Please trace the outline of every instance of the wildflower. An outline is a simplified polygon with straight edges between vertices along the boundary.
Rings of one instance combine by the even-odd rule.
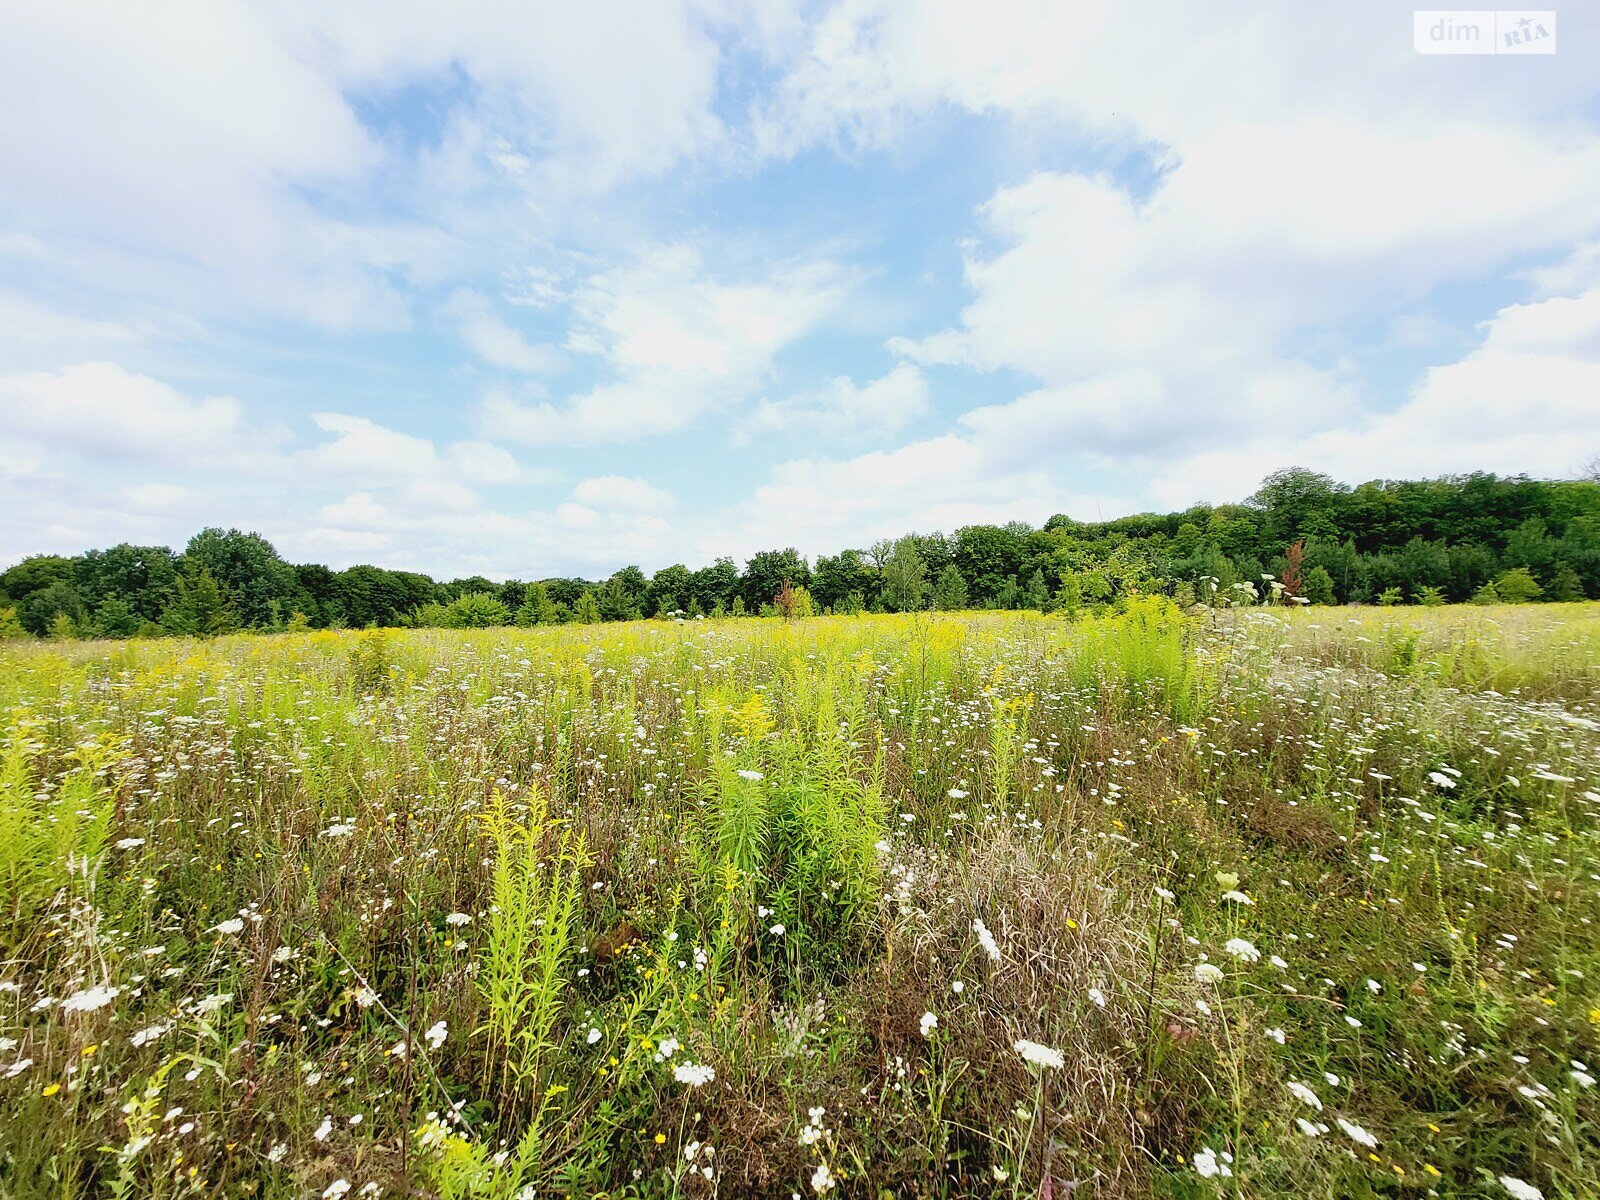
[[[1038,1067],[1061,1068],[1064,1064],[1064,1058],[1059,1050],[1025,1039],[1014,1042],[1014,1049],[1027,1062]]]
[[[145,839],[138,837],[127,837],[118,840],[115,844],[115,848],[125,851],[135,849],[145,844]]]
[[[996,962],[1000,960],[1001,954],[997,943],[991,932],[980,918],[974,918],[971,925],[981,947],[991,960]]]
[[[947,794],[950,798],[958,801],[966,799],[968,795],[966,791],[953,787],[948,790]]]
[[[1570,1071],[1570,1078],[1581,1087],[1586,1089],[1594,1087],[1596,1082],[1595,1076],[1582,1069],[1575,1068]]]
[[[925,1011],[919,1020],[919,1028],[923,1038],[928,1039],[938,1026],[938,1018],[932,1011]]]
[[[138,1048],[157,1039],[170,1031],[171,1027],[170,1023],[159,1023],[141,1028],[130,1036],[130,1043],[133,1047]]]
[[[1235,937],[1227,941],[1224,945],[1225,952],[1242,961],[1253,963],[1259,960],[1260,954],[1256,947],[1246,939]]]
[[[1516,1177],[1502,1174],[1498,1178],[1500,1183],[1514,1200],[1543,1200],[1543,1194],[1540,1189]]]
[[[447,1038],[448,1028],[446,1021],[440,1020],[425,1031],[424,1036],[431,1049],[438,1050]]]
[[[77,992],[61,1001],[61,1010],[71,1012],[87,1012],[96,1011],[110,1004],[120,992],[120,988],[98,985]]]
[[[785,926],[782,923],[771,925],[769,932],[775,936],[783,936],[786,931]]]
[[[1303,1135],[1309,1137],[1319,1137],[1326,1127],[1312,1123],[1302,1117],[1295,1117],[1295,1123]]]
[[[1319,1111],[1323,1108],[1321,1100],[1312,1089],[1306,1085],[1295,1081],[1290,1081],[1287,1085],[1290,1092],[1303,1103]]]
[[[364,985],[353,993],[352,997],[358,1006],[363,1009],[368,1009],[377,1003],[380,997],[376,992],[369,987]]]
[[[810,1181],[814,1192],[819,1195],[824,1194],[836,1186],[836,1180],[826,1163],[818,1165],[812,1174]]]
[[[351,1185],[349,1181],[343,1178],[339,1178],[332,1182],[322,1193],[323,1200],[339,1200],[350,1191]]]
[[[1091,1001],[1099,1008],[1105,1008],[1107,1003],[1106,998],[1102,990],[1097,987],[1090,987],[1088,990],[1088,995]]]
[[[1231,1177],[1231,1156],[1225,1151],[1220,1155],[1208,1146],[1193,1155],[1193,1164],[1196,1171],[1202,1178]]]
[[[1449,776],[1439,771],[1429,771],[1428,778],[1436,787],[1447,790],[1455,788],[1458,782]]]
[[[1221,900],[1239,904],[1243,906],[1253,906],[1254,902],[1248,895],[1235,889],[1223,893]]]
[[[1354,1141],[1370,1149],[1377,1147],[1378,1141],[1372,1134],[1359,1125],[1340,1117],[1336,1119],[1336,1123],[1344,1133]]]
[[[213,931],[226,935],[235,935],[243,931],[244,923],[241,918],[235,917],[224,920],[213,927]]]
[[[446,925],[454,927],[460,927],[471,923],[473,919],[469,914],[458,912],[451,912],[444,918]]]
[[[1214,964],[1207,962],[1196,963],[1194,970],[1194,975],[1199,982],[1206,983],[1216,983],[1222,981],[1224,974],[1221,969]]]
[[[1271,1040],[1277,1044],[1282,1045],[1286,1044],[1286,1031],[1280,1027],[1270,1027],[1265,1031],[1265,1035]]]
[[[762,772],[751,770],[739,770],[737,773],[740,778],[746,781],[753,782],[760,782],[764,777]]]
[[[324,1115],[321,1122],[313,1134],[314,1139],[319,1142],[323,1141],[328,1137],[332,1130],[332,1124],[331,1117]]]
[[[603,1035],[600,1029],[596,1027],[591,1027],[586,1036],[586,1044],[593,1045],[599,1041]]]
[[[1214,877],[1217,884],[1225,893],[1239,888],[1240,876],[1235,872],[1217,872]]]
[[[675,1080],[691,1087],[698,1088],[714,1080],[715,1076],[714,1068],[708,1065],[685,1062],[675,1067],[673,1072]]]

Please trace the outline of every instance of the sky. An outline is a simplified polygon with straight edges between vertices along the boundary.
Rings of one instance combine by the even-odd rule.
[[[180,545],[204,525],[260,530],[288,559],[524,579],[708,561],[793,545],[810,556],[895,535],[1064,514],[1089,520],[1243,499],[1270,470],[1297,463],[1351,482],[1481,470],[1569,477],[1600,452],[1600,6],[1559,9],[1555,55],[1419,55],[1410,6],[1122,0],[789,4],[781,0],[604,3],[164,0],[161,5],[0,0],[0,562],[126,542]]]

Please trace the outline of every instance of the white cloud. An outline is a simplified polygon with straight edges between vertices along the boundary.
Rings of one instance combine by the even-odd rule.
[[[812,330],[838,306],[852,278],[829,260],[778,264],[754,281],[729,281],[709,272],[698,249],[680,245],[650,249],[626,266],[599,272],[579,285],[571,301],[576,322],[567,346],[574,353],[600,356],[612,378],[561,403],[522,404],[500,390],[487,393],[479,409],[480,426],[487,435],[534,443],[588,444],[633,440],[682,428],[706,412],[743,397],[769,373],[774,355]]]
[[[175,0],[154,14],[102,0],[89,3],[24,5],[9,12],[0,50],[0,106],[16,117],[0,125],[0,206],[28,233],[0,231],[9,253],[34,248],[48,269],[83,286],[156,300],[187,314],[264,313],[340,329],[404,327],[409,318],[408,287],[436,283],[521,252],[553,229],[586,223],[586,204],[609,187],[715,154],[726,135],[714,110],[724,42],[736,47],[753,17],[735,7],[672,2],[636,7],[622,19],[603,9],[484,0],[464,11],[420,2],[256,5],[237,0]],[[417,143],[362,118],[407,89],[428,93],[442,129]],[[544,369],[508,327],[486,318],[463,330],[477,353],[515,369]]]
[[[167,483],[153,482],[129,487],[122,489],[122,495],[131,507],[142,512],[156,514],[172,514],[181,512],[195,500],[194,494],[189,488]]]
[[[978,213],[985,240],[968,245],[964,272],[973,297],[954,325],[926,337],[893,339],[890,347],[916,361],[1022,372],[1043,385],[1012,402],[968,413],[960,425],[1002,465],[1073,451],[1105,467],[1267,440],[1283,443],[1358,417],[1374,403],[1351,352],[1356,325],[1421,301],[1442,284],[1475,279],[1600,233],[1600,210],[1584,198],[1600,193],[1600,136],[1569,119],[1573,106],[1593,91],[1583,67],[1564,61],[1534,81],[1489,59],[1448,71],[1418,57],[1384,5],[1360,3],[1326,10],[1260,8],[1226,16],[1174,3],[905,4],[865,2],[838,6],[816,22],[756,128],[762,152],[790,154],[819,141],[888,145],[911,123],[950,107],[1010,120],[1023,138],[1078,137],[1150,163],[1148,185],[1093,171],[1044,171],[997,189]],[[1249,63],[1225,89],[1213,85],[1221,62]],[[1425,330],[1414,323],[1396,331],[1413,339]],[[1348,86],[1356,62],[1363,84]]]
[[[1293,439],[1251,439],[1225,451],[1198,454],[1157,472],[1150,494],[1163,504],[1184,505],[1201,498],[1241,497],[1269,470],[1293,461],[1347,480],[1413,477],[1480,470],[1562,477],[1574,471],[1600,444],[1600,280],[1579,293],[1508,306],[1484,324],[1482,342],[1458,360],[1430,368],[1402,403],[1390,411],[1372,413]]]
[[[848,376],[839,376],[806,393],[776,401],[762,400],[742,429],[750,433],[812,434],[833,439],[896,433],[929,410],[929,391],[926,379],[914,365],[903,362],[882,377],[859,386]]]
[[[502,448],[484,442],[468,441],[453,443],[442,451],[434,442],[382,426],[368,418],[338,413],[314,413],[312,420],[318,429],[335,435],[334,439],[297,452],[296,459],[303,479],[316,481],[323,486],[432,483],[454,489],[467,485],[484,486],[506,485],[519,481],[523,475],[515,459]],[[460,491],[438,492],[440,496],[450,495],[454,504],[460,503]]]
[[[531,343],[522,332],[510,326],[493,313],[484,297],[472,291],[463,289],[455,293],[446,307],[446,314],[456,319],[461,340],[474,354],[491,365],[524,373],[546,373],[560,366],[563,356],[554,347]]]
[[[584,506],[594,509],[648,513],[657,513],[673,506],[674,497],[642,479],[610,475],[583,480],[573,488],[573,498]]]
[[[85,458],[123,462],[130,460],[167,463],[199,471],[238,467],[250,459],[251,442],[272,444],[276,437],[247,429],[239,401],[222,395],[193,401],[164,383],[105,362],[91,362],[52,372],[32,372],[0,376],[0,434]]]

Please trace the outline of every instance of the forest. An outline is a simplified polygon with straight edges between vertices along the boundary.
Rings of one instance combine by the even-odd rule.
[[[1475,474],[1414,481],[1373,481],[1352,487],[1302,467],[1273,472],[1246,501],[1088,523],[1057,514],[1038,528],[1019,522],[905,536],[808,560],[792,548],[761,551],[740,567],[726,556],[698,570],[674,563],[651,574],[627,565],[602,580],[559,577],[499,582],[480,576],[438,581],[422,573],[359,564],[342,570],[285,561],[260,534],[209,527],[182,549],[124,544],[75,556],[28,557],[0,574],[0,637],[109,638],[325,628],[526,626],[671,617],[995,609],[1077,612],[1118,604],[1130,595],[1164,594],[1184,605],[1269,600],[1315,604],[1513,603],[1600,598],[1600,482]]]

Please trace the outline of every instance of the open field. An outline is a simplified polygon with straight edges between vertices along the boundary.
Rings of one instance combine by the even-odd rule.
[[[699,622],[26,645],[0,651],[0,1190],[6,1197],[117,1196],[1171,1196],[1594,1196],[1600,1151],[1600,604],[1183,614],[1163,600],[1135,601],[1126,613],[1076,621],[1014,613]]]

